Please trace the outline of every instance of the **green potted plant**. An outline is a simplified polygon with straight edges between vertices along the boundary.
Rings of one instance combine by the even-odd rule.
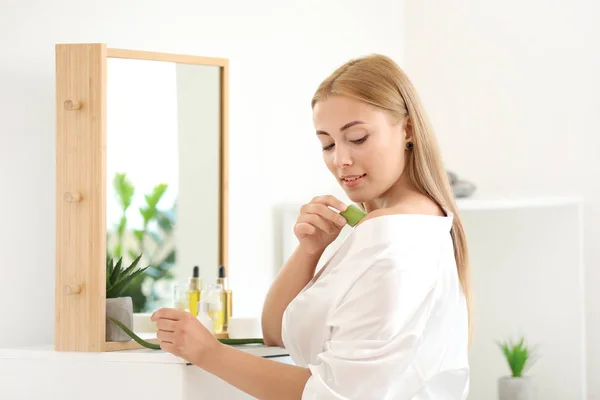
[[[525,371],[532,367],[534,353],[530,347],[526,345],[524,336],[517,342],[509,341],[499,342],[498,344],[504,355],[509,367],[511,374],[507,376],[500,377],[498,381],[498,400],[530,400],[535,398],[534,385],[530,376],[525,375]]]
[[[115,265],[113,258],[107,257],[106,266],[106,341],[127,341],[131,338],[109,318],[113,318],[120,321],[129,329],[133,329],[133,305],[132,298],[128,296],[122,296],[123,292],[127,289],[128,285],[139,275],[143,273],[148,267],[136,269],[136,267],[142,257],[142,253],[127,267],[122,266],[123,259],[121,256]]]

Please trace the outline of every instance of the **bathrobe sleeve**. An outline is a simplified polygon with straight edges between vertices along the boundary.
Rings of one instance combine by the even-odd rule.
[[[430,313],[434,298],[438,264],[423,254],[422,248],[379,259],[368,266],[336,306],[330,317],[330,324],[332,331],[331,340],[325,343],[324,351],[318,355],[316,363],[307,365],[312,374],[304,388],[302,400],[345,400],[356,399],[399,400],[410,399],[421,388],[423,381],[419,371],[414,364],[415,355],[421,342],[424,328],[430,318]]]

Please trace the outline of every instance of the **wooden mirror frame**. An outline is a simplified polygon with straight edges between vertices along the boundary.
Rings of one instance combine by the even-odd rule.
[[[220,67],[220,100],[221,104],[220,127],[220,168],[219,263],[228,268],[228,86],[229,71],[227,59],[109,48],[103,43],[86,44],[59,44],[55,45],[56,79],[56,242],[55,287],[55,351],[99,352],[143,348],[133,340],[126,342],[106,342],[106,203],[107,189],[106,168],[107,58],[123,58],[216,66]],[[157,339],[148,341],[156,343]]]

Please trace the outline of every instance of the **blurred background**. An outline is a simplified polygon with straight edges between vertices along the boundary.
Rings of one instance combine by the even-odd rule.
[[[298,205],[321,193],[345,197],[323,164],[311,120],[310,98],[321,80],[347,59],[371,53],[383,53],[395,59],[412,79],[433,122],[448,170],[477,189],[459,201],[471,248],[475,296],[475,335],[472,353],[472,399],[494,399],[498,377],[511,373],[496,341],[523,337],[538,349],[538,361],[527,371],[536,381],[543,399],[600,399],[600,343],[600,296],[595,288],[600,284],[600,179],[596,176],[600,169],[600,74],[600,4],[591,0],[553,1],[530,0],[482,1],[401,0],[280,2],[271,0],[206,2],[202,1],[126,1],[4,0],[0,8],[0,183],[2,212],[0,279],[0,344],[11,346],[52,343],[54,318],[55,202],[55,43],[103,42],[112,47],[229,58],[230,65],[229,208],[230,281],[237,315],[259,316],[270,283],[293,246],[289,224]]]

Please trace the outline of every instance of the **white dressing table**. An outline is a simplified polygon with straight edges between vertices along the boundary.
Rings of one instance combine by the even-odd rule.
[[[208,373],[178,357],[162,351],[141,349],[137,350],[95,353],[75,352],[55,352],[52,346],[42,347],[0,349],[0,400],[31,400],[35,399],[54,400],[184,400],[245,400],[253,398],[217,377]],[[281,348],[251,345],[236,347],[253,354],[285,363],[293,364],[287,352]]]

